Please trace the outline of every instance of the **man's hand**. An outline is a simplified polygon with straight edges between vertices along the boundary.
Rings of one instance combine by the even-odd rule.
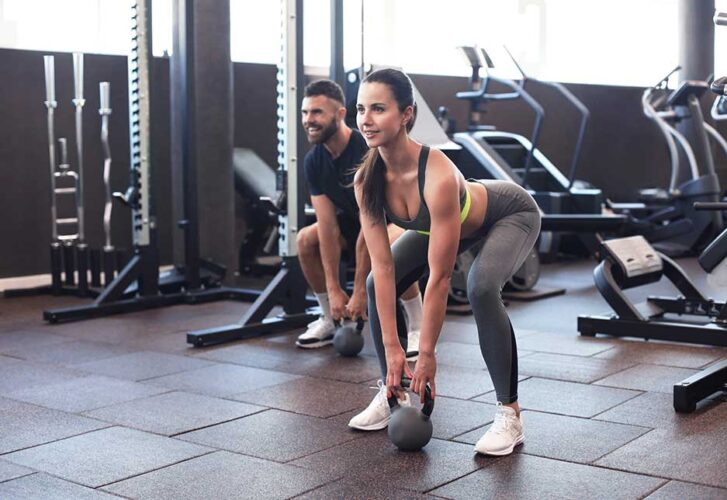
[[[348,317],[354,320],[361,318],[363,321],[367,320],[367,295],[366,291],[357,291],[355,289],[348,303],[347,308]]]
[[[338,321],[347,316],[346,306],[349,301],[349,298],[345,291],[339,287],[328,289],[328,296],[333,319]]]

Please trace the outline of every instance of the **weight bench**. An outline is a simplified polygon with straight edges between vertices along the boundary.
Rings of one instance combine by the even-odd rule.
[[[582,336],[591,336],[600,333],[621,337],[637,337],[689,343],[727,346],[727,308],[724,301],[716,301],[705,297],[677,263],[657,251],[641,236],[606,241],[602,245],[603,260],[594,271],[594,280],[599,291],[615,313],[604,315],[578,316],[578,329]],[[694,411],[698,402],[710,395],[725,388],[727,381],[727,360],[724,360],[674,385],[674,407],[676,411],[686,413]],[[721,272],[727,275],[727,229],[700,254],[698,262],[707,273]],[[681,292],[679,297],[648,297],[646,301],[635,305],[623,290],[657,282],[666,277]]]

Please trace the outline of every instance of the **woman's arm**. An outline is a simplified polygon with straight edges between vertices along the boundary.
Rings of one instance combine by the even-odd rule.
[[[411,378],[411,373],[405,361],[405,354],[398,338],[395,309],[396,299],[395,271],[391,251],[386,224],[383,220],[375,224],[372,217],[364,209],[362,190],[357,174],[355,182],[355,191],[357,202],[361,208],[360,217],[362,230],[369,254],[376,298],[375,305],[379,318],[383,341],[386,353],[387,369],[387,379],[386,384],[390,391],[400,386],[401,375],[405,372]]]
[[[423,402],[424,389],[427,383],[431,385],[433,397],[436,393],[434,379],[436,368],[434,349],[445,318],[449,286],[459,245],[461,229],[458,180],[456,169],[445,155],[437,150],[432,150],[427,171],[424,190],[424,197],[429,209],[431,219],[428,261],[430,272],[423,303],[423,319],[419,349],[419,357],[412,382],[412,390],[418,393]]]

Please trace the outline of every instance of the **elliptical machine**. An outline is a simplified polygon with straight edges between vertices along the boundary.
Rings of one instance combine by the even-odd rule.
[[[670,182],[666,189],[652,188],[640,190],[638,203],[614,203],[607,200],[607,206],[618,213],[623,213],[630,216],[629,234],[642,234],[658,250],[668,256],[675,257],[692,254],[701,250],[719,233],[723,224],[721,212],[717,211],[707,212],[694,210],[694,202],[716,202],[720,200],[721,190],[711,151],[708,134],[701,109],[700,99],[709,88],[706,82],[694,80],[685,81],[675,90],[668,92],[668,79],[682,68],[678,66],[653,86],[644,90],[641,101],[644,114],[656,124],[665,139],[670,159]]]

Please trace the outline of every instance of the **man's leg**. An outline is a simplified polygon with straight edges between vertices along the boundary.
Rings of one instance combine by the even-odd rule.
[[[325,276],[322,264],[319,243],[317,228],[317,222],[301,229],[298,234],[296,241],[299,261],[303,273],[307,282],[315,294],[326,293],[326,287]]]
[[[331,314],[330,306],[326,289],[326,280],[321,258],[317,227],[317,222],[301,229],[296,240],[299,260],[303,274],[308,284],[312,289],[321,309],[321,318],[309,324],[307,330],[299,336],[296,345],[303,348],[317,348],[331,344],[335,328]],[[342,241],[342,246],[346,243]]]
[[[423,308],[422,299],[418,284],[416,281],[401,295],[401,300],[407,319],[408,342],[406,355],[408,361],[416,361],[418,357],[419,342],[423,312]],[[387,228],[391,245],[404,233],[404,229],[390,223]]]

